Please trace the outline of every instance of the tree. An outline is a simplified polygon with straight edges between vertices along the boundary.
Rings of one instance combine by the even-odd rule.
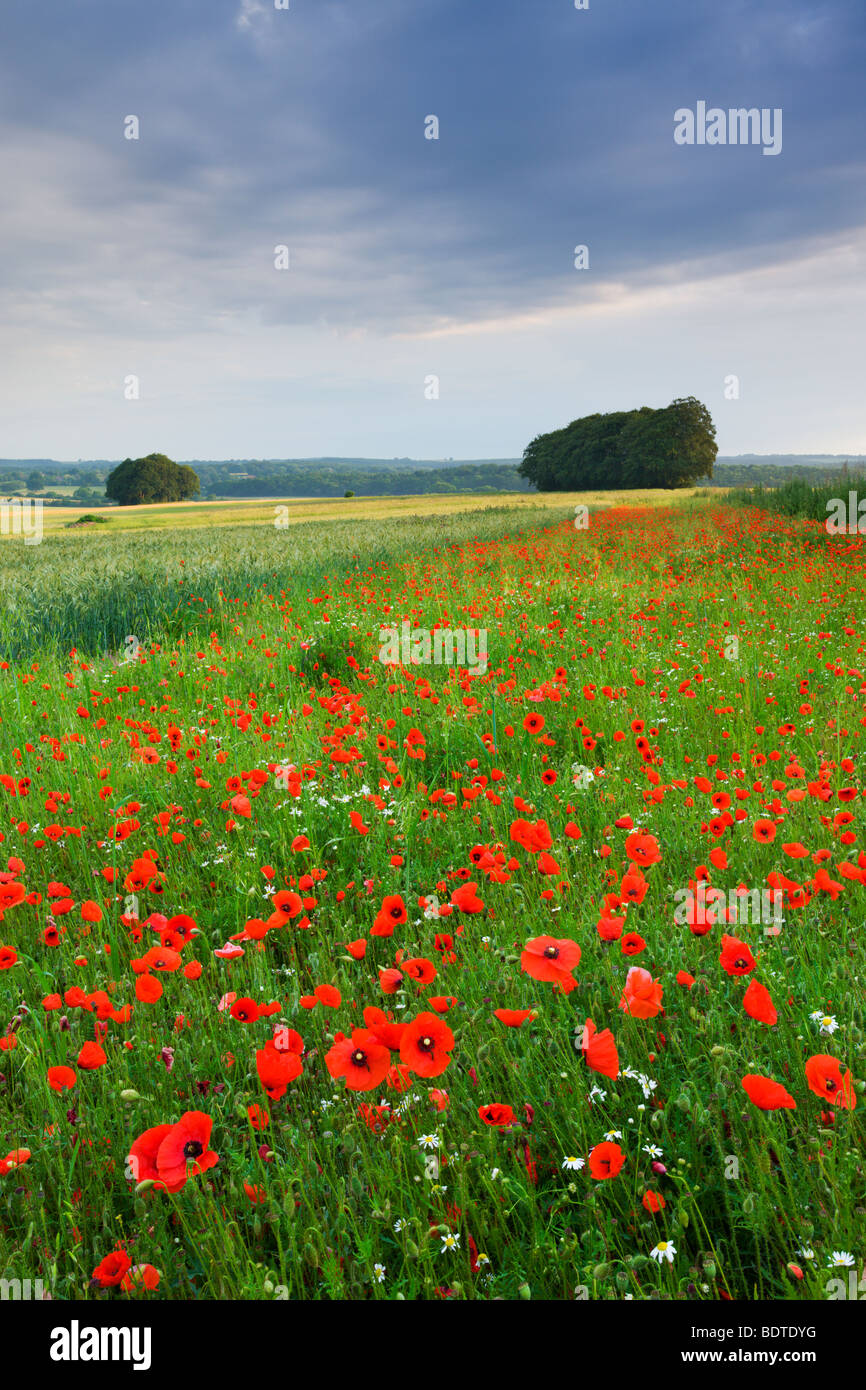
[[[632,413],[620,436],[624,486],[675,488],[689,486],[698,479],[712,476],[712,468],[717,452],[715,430],[709,410],[693,397],[675,400],[666,409],[656,410],[645,408]]]
[[[687,486],[698,479],[711,476],[717,452],[715,429],[708,409],[693,397],[675,400],[665,409],[642,408],[626,412],[598,413],[577,419],[565,427],[535,437],[526,448],[518,473],[541,491],[577,491],[594,489]]]
[[[109,474],[105,483],[106,496],[122,505],[137,505],[147,503],[183,501],[198,494],[200,490],[198,475],[189,466],[177,464],[162,454],[153,453],[137,460],[126,459]]]
[[[26,486],[30,492],[39,492],[46,486],[46,478],[42,472],[35,470],[28,474],[26,481]]]

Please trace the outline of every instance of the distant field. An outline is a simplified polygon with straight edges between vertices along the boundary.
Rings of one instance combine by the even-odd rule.
[[[82,534],[108,534],[123,530],[167,530],[242,525],[274,525],[277,506],[289,507],[289,525],[315,521],[438,516],[495,509],[544,510],[552,507],[572,509],[580,502],[596,509],[614,506],[660,506],[698,495],[705,496],[705,490],[694,488],[673,492],[662,489],[613,492],[464,494],[393,497],[358,497],[347,499],[258,498],[212,502],[189,502],[128,507],[86,508],[86,513],[107,517],[107,524],[81,526]],[[43,529],[46,535],[60,531],[83,515],[81,508],[51,507],[43,510]]]
[[[227,619],[230,605],[262,588],[303,596],[319,590],[325,577],[342,564],[358,569],[419,554],[425,547],[440,553],[469,542],[485,544],[504,535],[538,534],[546,527],[569,525],[578,502],[599,513],[618,505],[655,509],[677,502],[677,509],[707,509],[708,496],[658,490],[626,493],[524,494],[268,502],[259,500],[105,509],[110,522],[65,530],[64,523],[83,514],[76,509],[44,509],[42,543],[27,545],[19,534],[0,546],[0,659],[19,660],[39,646],[67,652],[73,647],[89,654],[119,649],[126,634],[177,636],[195,622],[212,629]],[[289,527],[274,526],[279,504],[288,506]]]

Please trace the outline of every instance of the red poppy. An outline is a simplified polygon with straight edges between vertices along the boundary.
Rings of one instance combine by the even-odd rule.
[[[390,937],[393,933],[395,926],[404,924],[407,920],[407,910],[401,895],[391,895],[385,897],[374,921],[371,931],[371,936],[382,937]]]
[[[542,936],[527,941],[521,955],[522,970],[536,980],[558,984],[567,991],[576,987],[571,973],[579,963],[582,949],[571,939],[559,939],[548,936]]]
[[[666,1207],[666,1203],[662,1194],[647,1189],[642,1198],[642,1204],[647,1211],[654,1214]]]
[[[653,979],[649,972],[639,967],[630,967],[620,1001],[620,1008],[637,1018],[652,1018],[662,1011],[662,1002],[663,988],[660,982]]]
[[[185,1180],[170,1186],[160,1179],[156,1163],[156,1158],[161,1144],[171,1131],[172,1125],[164,1124],[146,1130],[133,1142],[127,1159],[129,1175],[135,1184],[150,1179],[157,1187],[177,1191],[184,1185]]]
[[[130,1258],[123,1250],[115,1250],[105,1257],[95,1268],[92,1275],[92,1280],[102,1288],[108,1288],[120,1284],[132,1264]]]
[[[620,1171],[625,1161],[625,1156],[618,1143],[605,1141],[597,1145],[590,1151],[588,1160],[590,1173],[595,1180],[605,1180],[616,1176]]]
[[[736,976],[745,975],[755,968],[757,963],[749,947],[746,943],[735,937],[724,934],[722,938],[722,951],[719,958],[721,966],[729,975]]]
[[[753,979],[746,990],[743,999],[743,1007],[746,1013],[755,1020],[771,1026],[777,1022],[778,1016],[769,992],[766,987]]]
[[[599,1033],[592,1019],[587,1019],[580,1040],[580,1046],[587,1064],[593,1070],[614,1079],[619,1075],[619,1059],[614,1036],[608,1028]]]
[[[364,1009],[363,1015],[365,1026],[375,1035],[376,1040],[392,1051],[399,1051],[400,1041],[406,1025],[402,1022],[394,1022],[380,1009],[374,1006],[370,1006]]]
[[[259,1009],[256,1001],[248,997],[244,997],[234,1000],[230,1012],[233,1018],[243,1023],[255,1023],[259,1017]]]
[[[284,1095],[289,1084],[300,1076],[303,1070],[301,1058],[294,1050],[280,1050],[270,1045],[256,1052],[256,1063],[258,1076],[270,1100],[279,1100]]]
[[[782,1085],[768,1078],[755,1074],[748,1074],[742,1078],[741,1084],[754,1105],[760,1109],[770,1111],[780,1109],[796,1109],[796,1101]]]
[[[486,1106],[479,1106],[478,1111],[479,1116],[486,1125],[493,1127],[508,1127],[516,1122],[516,1117],[512,1108],[508,1105],[500,1103],[493,1103]]]
[[[450,1063],[455,1040],[451,1029],[443,1020],[432,1013],[422,1013],[407,1025],[401,1038],[400,1047],[401,1060],[420,1076],[436,1076],[445,1071]]]
[[[531,1009],[518,1010],[501,1008],[494,1010],[494,1016],[507,1027],[520,1027],[526,1021],[535,1017],[535,1011]]]
[[[336,1033],[334,1043],[325,1056],[326,1065],[331,1076],[337,1078],[343,1076],[347,1090],[366,1091],[378,1088],[386,1077],[391,1063],[390,1052],[369,1029],[353,1029],[351,1039],[340,1032]]]
[[[212,1117],[201,1111],[186,1111],[161,1142],[156,1157],[156,1166],[160,1179],[168,1185],[183,1184],[190,1177],[201,1173],[213,1167],[218,1161],[218,1155],[208,1148],[213,1122]]]
[[[842,1077],[839,1061],[828,1054],[818,1054],[809,1058],[804,1066],[808,1086],[812,1092],[834,1105],[853,1110],[856,1105],[856,1094],[852,1087],[852,1076],[850,1070]]]
[[[87,1041],[83,1045],[78,1055],[77,1064],[82,1070],[97,1070],[106,1064],[107,1058],[103,1049],[93,1041]]]
[[[65,1089],[71,1089],[76,1085],[77,1077],[73,1068],[66,1066],[58,1065],[49,1068],[47,1074],[48,1082],[51,1088],[57,1092],[61,1092]]]
[[[660,861],[662,856],[656,838],[651,834],[636,832],[626,837],[625,848],[626,854],[634,863],[643,867],[647,867]]]

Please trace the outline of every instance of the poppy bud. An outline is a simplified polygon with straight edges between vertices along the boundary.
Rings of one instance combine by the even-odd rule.
[[[524,1282],[519,1286],[517,1291],[520,1299],[524,1301],[528,1301],[531,1300],[531,1291],[529,1285]]]
[[[125,1089],[120,1092],[120,1099],[126,1103],[134,1103],[142,1099],[140,1095],[135,1089]]]
[[[154,1178],[146,1178],[137,1183],[134,1190],[136,1194],[148,1190],[154,1186]]]

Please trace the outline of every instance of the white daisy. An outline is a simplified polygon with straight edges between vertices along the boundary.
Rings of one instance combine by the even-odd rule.
[[[585,1162],[584,1158],[577,1156],[567,1156],[563,1159],[562,1168],[572,1171],[579,1171],[585,1166]]]
[[[650,1258],[655,1259],[660,1265],[666,1260],[672,1265],[676,1250],[671,1241],[660,1241],[650,1252]]]
[[[449,1233],[442,1236],[442,1244],[440,1253],[444,1253],[447,1251],[459,1251],[460,1247],[460,1237],[459,1233]]]

